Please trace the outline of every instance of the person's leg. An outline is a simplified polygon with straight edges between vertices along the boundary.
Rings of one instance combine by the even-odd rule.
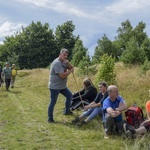
[[[109,115],[110,114],[105,114],[105,119],[104,126],[105,134],[106,136],[112,132],[112,128],[114,127],[114,118]]]
[[[68,88],[66,88],[60,91],[60,93],[66,97],[65,106],[64,114],[70,114],[70,108],[71,104],[72,94]]]
[[[123,124],[126,123],[122,120],[123,121],[115,122],[116,127],[116,131],[119,133],[122,133],[123,131]]]
[[[89,104],[88,100],[80,100],[76,101],[76,103],[72,106],[72,110],[74,110],[80,107],[84,107],[84,106]]]
[[[8,83],[9,85],[8,81],[9,83],[8,79],[5,79],[6,90],[8,91]]]
[[[101,115],[102,117],[102,107],[95,107],[97,108],[93,108],[93,110],[89,116],[85,121],[87,122],[92,120],[93,119],[98,115]]]
[[[79,116],[79,118],[84,118],[90,115],[94,110],[94,108],[91,108],[89,109]]]
[[[49,122],[53,122],[53,115],[54,107],[57,101],[58,95],[60,91],[58,90],[50,89],[50,101],[51,99],[48,109],[48,120]]]
[[[12,77],[11,80],[11,84],[10,82],[12,89],[14,87],[15,77]]]
[[[135,131],[137,135],[141,135],[145,134],[147,130],[146,129],[144,126],[140,126],[139,128],[135,129]]]
[[[8,90],[9,90],[11,79],[8,79]]]

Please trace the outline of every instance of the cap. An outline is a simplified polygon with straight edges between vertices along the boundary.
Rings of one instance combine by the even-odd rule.
[[[8,65],[10,63],[7,62],[4,64]]]

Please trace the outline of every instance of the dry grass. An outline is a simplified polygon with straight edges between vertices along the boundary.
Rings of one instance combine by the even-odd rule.
[[[64,107],[64,97],[60,95],[57,103],[55,107],[54,116],[57,123],[55,124],[47,124],[47,109],[49,102],[49,92],[48,87],[49,73],[49,69],[34,69],[32,70],[22,70],[18,72],[18,76],[16,82],[15,88],[10,90],[12,92],[6,92],[3,86],[0,90],[0,149],[9,150],[71,150],[75,150],[79,149],[86,150],[95,150],[99,149],[104,150],[128,150],[132,149],[135,150],[146,149],[149,145],[149,140],[145,137],[134,140],[129,140],[122,136],[115,135],[106,141],[103,137],[103,129],[99,116],[87,125],[82,127],[78,127],[72,124],[71,125],[71,120],[76,116],[82,112],[78,111],[75,111],[73,116],[63,116],[62,111]],[[145,110],[145,103],[148,99],[148,91],[150,88],[150,78],[149,74],[145,76],[140,74],[138,65],[131,68],[126,67],[120,63],[116,63],[116,69],[118,81],[118,85],[120,93],[124,98],[129,106],[135,102]],[[69,77],[68,86],[72,92],[76,92],[80,88],[82,87],[82,81],[84,77],[79,76],[75,70],[75,80],[72,74]],[[95,77],[91,77],[93,81]],[[75,81],[76,78],[77,84]]]

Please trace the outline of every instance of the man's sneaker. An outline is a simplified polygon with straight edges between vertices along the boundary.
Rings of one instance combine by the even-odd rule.
[[[109,139],[109,137],[107,133],[106,134],[105,132],[104,139]]]
[[[124,131],[127,136],[129,133],[130,132],[133,136],[136,132],[135,129],[130,125],[126,123],[124,123],[123,126]]]
[[[47,123],[54,123],[56,122],[52,119],[47,121],[49,122]]]
[[[85,125],[87,122],[83,120],[82,121],[77,123],[76,125],[79,126]]]
[[[72,119],[72,123],[76,123],[80,122],[80,118],[78,117],[76,117],[73,121]]]
[[[64,110],[63,115],[72,115],[74,113],[72,111],[68,112],[65,112]]]

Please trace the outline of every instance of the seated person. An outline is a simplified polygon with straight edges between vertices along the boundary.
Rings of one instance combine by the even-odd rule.
[[[100,92],[97,95],[94,101],[90,103],[91,104],[85,106],[84,109],[85,112],[76,118],[71,122],[76,123],[77,123],[78,126],[83,125],[95,118],[97,115],[101,115],[102,117],[102,108],[103,102],[108,96],[107,91],[107,87],[108,87],[106,83],[104,82],[100,82],[99,85]],[[86,117],[87,117],[85,120],[81,120]]]
[[[135,128],[125,123],[124,126],[124,130],[128,138],[129,137],[135,137],[139,135],[141,135],[139,136],[143,135],[148,131],[150,131],[150,100],[146,102],[146,110],[148,119],[144,121],[141,123],[139,128],[135,129],[133,129]]]
[[[109,138],[108,135],[112,133],[112,128],[113,130],[114,126],[117,132],[122,132],[123,130],[123,126],[124,122],[122,118],[122,111],[127,109],[127,106],[124,100],[120,95],[119,97],[119,94],[117,86],[113,85],[110,85],[108,88],[108,93],[109,97],[107,97],[103,103],[104,118],[106,118],[103,121],[104,128],[105,132],[105,134],[104,138]]]
[[[84,79],[83,84],[83,88],[82,90],[78,92],[73,94],[73,97],[71,102],[71,106],[70,110],[72,111],[80,107],[84,107],[86,105],[90,104],[95,98],[97,94],[97,90],[94,86],[92,82],[89,78],[85,78],[87,79]]]

